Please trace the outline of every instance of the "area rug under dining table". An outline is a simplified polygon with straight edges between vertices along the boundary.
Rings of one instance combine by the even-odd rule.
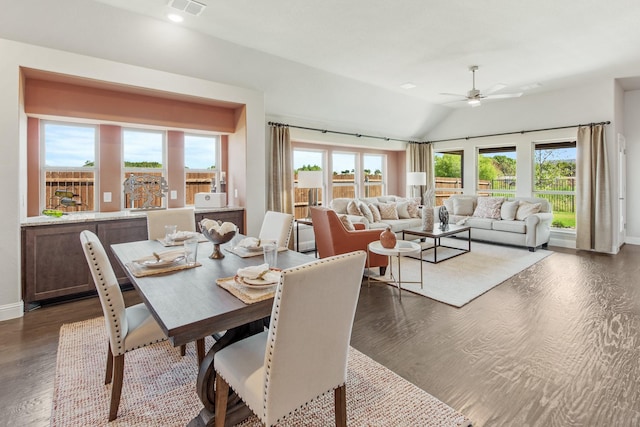
[[[125,365],[123,390],[117,420],[107,423],[111,386],[104,384],[107,343],[103,317],[94,319],[63,325],[60,331],[51,419],[51,426],[184,426],[200,412],[201,404],[195,392],[197,369],[194,345],[187,345],[187,355],[181,357],[178,350],[165,341],[127,354]],[[348,426],[471,426],[470,420],[447,405],[351,347],[349,355],[347,390]],[[334,412],[333,393],[328,393],[285,419],[280,426],[328,426],[334,424]],[[242,427],[252,427],[261,425],[253,416],[241,424]],[[213,343],[208,338],[207,349]]]
[[[531,252],[526,248],[472,241],[471,251],[445,260],[446,257],[461,252],[445,247],[438,247],[438,259],[443,261],[435,264],[403,256],[400,262],[401,268],[402,289],[457,307],[461,307],[508,279],[552,254],[552,251],[541,249]],[[372,272],[371,279],[395,285],[391,276],[391,270],[398,278],[398,257],[391,257],[392,264],[384,276],[376,276]],[[467,240],[452,238],[441,238],[442,245],[461,248],[466,248]],[[426,259],[433,259],[433,248],[421,255]],[[423,283],[420,287],[420,262],[423,269]]]

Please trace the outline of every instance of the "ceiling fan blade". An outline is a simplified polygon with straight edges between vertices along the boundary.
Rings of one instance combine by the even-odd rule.
[[[507,87],[507,85],[506,84],[498,83],[496,84],[495,84],[483,93],[487,96],[495,92],[497,92]]]
[[[483,99],[499,99],[516,98],[521,96],[524,94],[521,92],[517,93],[497,94],[492,95],[488,95]]]
[[[467,97],[467,96],[463,94],[447,93],[439,93],[439,95],[452,96],[460,97],[461,98],[466,99]]]

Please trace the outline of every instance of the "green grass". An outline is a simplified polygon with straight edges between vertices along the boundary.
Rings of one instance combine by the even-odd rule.
[[[570,228],[575,229],[575,212],[553,212],[554,216],[552,224],[552,227],[557,228]]]

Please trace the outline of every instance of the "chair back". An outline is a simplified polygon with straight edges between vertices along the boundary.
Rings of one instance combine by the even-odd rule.
[[[284,271],[275,295],[265,355],[264,422],[272,426],[278,419],[316,397],[344,384],[346,380],[348,351],[366,256],[365,251],[358,251],[320,260]]]
[[[294,216],[290,214],[272,211],[267,211],[264,217],[260,232],[258,238],[261,239],[278,240],[278,247],[288,247],[291,233],[293,226]]]
[[[148,239],[151,240],[161,239],[165,237],[164,225],[177,225],[177,231],[196,231],[195,220],[195,212],[193,208],[179,208],[177,209],[168,209],[148,211],[147,214],[147,219]]]
[[[346,230],[334,210],[324,207],[310,207],[314,235],[319,257],[324,258],[338,254],[335,249],[339,244],[339,242],[347,238]]]
[[[115,356],[120,355],[125,353],[125,338],[128,332],[128,327],[127,318],[125,312],[125,304],[117,279],[104,248],[97,236],[91,231],[85,230],[80,233],[80,238],[82,246],[94,283],[96,287],[104,314],[106,327],[109,337],[112,354]]]

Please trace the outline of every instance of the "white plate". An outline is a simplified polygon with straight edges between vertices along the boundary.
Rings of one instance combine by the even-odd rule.
[[[183,256],[179,256],[174,259],[162,259],[158,260],[154,259],[153,260],[135,261],[139,264],[147,268],[161,268],[170,266],[175,264],[185,258]]]
[[[236,282],[247,287],[257,289],[267,288],[273,286],[277,285],[277,282],[272,282],[261,279],[255,279],[243,278],[236,275],[234,278]]]

